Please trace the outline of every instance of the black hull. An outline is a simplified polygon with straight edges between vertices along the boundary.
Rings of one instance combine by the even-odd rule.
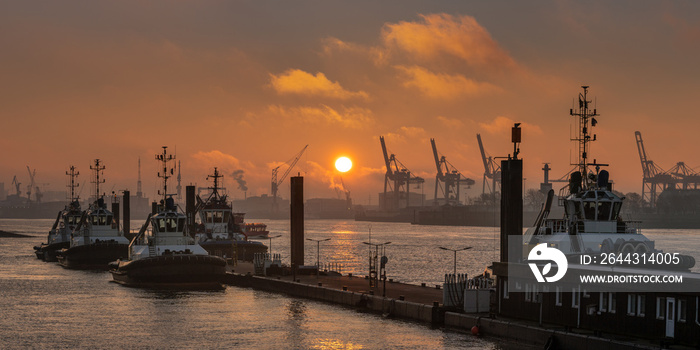
[[[115,282],[132,287],[191,289],[221,289],[226,272],[226,261],[222,258],[214,256],[184,254],[182,255],[171,255],[152,257],[131,261],[118,261],[113,263],[111,273]]]
[[[43,260],[47,262],[54,262],[58,261],[57,258],[57,251],[64,249],[70,248],[70,241],[57,243],[49,244],[42,244],[38,247],[34,247],[36,255],[38,259]]]
[[[228,260],[234,256],[234,249],[233,242],[229,240],[221,240],[219,241],[213,241],[203,242],[198,244],[203,248],[211,255],[221,257],[225,256]],[[257,242],[240,241],[236,243],[236,252],[237,260],[249,261],[253,261],[255,253],[266,253],[268,248],[264,245]]]
[[[87,245],[77,246],[62,250],[58,252],[58,261],[64,267],[74,269],[109,269],[108,263],[128,256],[128,245],[111,242],[104,242]]]

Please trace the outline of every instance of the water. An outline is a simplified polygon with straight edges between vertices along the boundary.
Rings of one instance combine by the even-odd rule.
[[[457,253],[457,273],[467,273],[471,276],[482,273],[486,267],[499,258],[498,244],[499,228],[489,227],[462,227],[413,225],[406,223],[357,222],[350,220],[307,220],[305,224],[305,238],[316,239],[330,238],[331,240],[319,244],[306,240],[305,251],[305,264],[314,265],[319,254],[321,263],[333,262],[343,264],[343,273],[351,272],[355,275],[368,275],[369,246],[362,243],[370,241],[374,244],[392,242],[384,248],[389,261],[387,267],[387,277],[404,283],[417,284],[425,283],[429,285],[441,284],[444,280],[444,273],[453,273],[455,262],[454,253],[439,248],[458,249],[468,247],[473,248]],[[282,235],[272,240],[272,250],[276,253],[281,253],[283,261],[289,261],[289,220],[267,220],[270,236]],[[270,244],[270,240],[264,240],[265,244]]]
[[[44,263],[35,258],[32,247],[44,240],[53,220],[22,220],[0,219],[0,230],[29,234],[34,238],[0,238],[0,348],[108,348],[113,349],[138,348],[374,349],[394,348],[411,349],[506,349],[520,346],[488,339],[479,339],[466,334],[430,328],[422,324],[390,319],[330,304],[229,286],[224,291],[168,292],[128,288],[110,282],[112,276],[106,272],[66,270],[54,263]],[[372,223],[372,243],[392,242],[386,252],[389,259],[388,276],[405,282],[439,284],[443,274],[453,270],[453,253],[441,250],[439,246],[450,248],[473,246],[471,250],[458,253],[459,272],[479,272],[494,258],[492,228],[462,228],[412,226],[408,224]],[[318,220],[306,222],[306,238],[332,238],[320,245],[321,262],[334,261],[345,265],[344,272],[366,275],[368,247],[361,242],[369,240],[369,224],[351,221]],[[289,221],[267,221],[272,235],[283,236],[272,240],[273,250],[283,255],[283,261],[288,261]],[[313,265],[316,260],[316,243],[307,241],[306,262]]]

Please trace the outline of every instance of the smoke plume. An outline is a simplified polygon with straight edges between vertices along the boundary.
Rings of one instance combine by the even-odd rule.
[[[244,192],[248,190],[247,184],[245,180],[243,178],[244,174],[244,170],[234,170],[232,174],[233,179],[237,181],[238,185],[238,189]]]

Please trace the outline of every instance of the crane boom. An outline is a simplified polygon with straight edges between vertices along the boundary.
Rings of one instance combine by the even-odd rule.
[[[391,166],[391,161],[389,156],[387,150],[383,136],[380,136],[380,142],[382,147],[383,153],[388,176],[389,175],[390,177],[393,173]]]
[[[487,159],[483,145],[480,135],[480,134],[477,133],[477,138],[484,166],[486,174],[493,175],[491,174],[491,170],[489,167]]]
[[[280,185],[286,178],[293,168],[297,163],[304,153],[308,146],[308,143],[295,157],[290,165],[278,182],[277,185]]]
[[[30,178],[30,183],[27,187],[27,197],[30,202],[31,202],[31,198],[32,190],[35,186],[36,182],[35,181],[36,168],[33,173],[28,165],[27,168]],[[37,190],[38,192],[38,187]]]
[[[291,162],[289,161],[284,164],[289,164],[288,168],[278,181],[278,171],[282,165],[276,167],[272,169],[271,188],[271,192],[273,199],[273,212],[278,213],[277,196],[279,185],[281,185],[293,168],[297,163],[309,145],[307,143],[300,152],[297,153]]]
[[[16,196],[19,197],[21,193],[20,188],[21,184],[22,183],[17,181],[17,177],[16,174],[13,178],[12,185],[14,185],[16,190]]]
[[[444,174],[443,173],[441,165],[441,161],[439,157],[434,138],[429,139],[431,142],[434,158],[437,169],[438,176],[440,177]]]

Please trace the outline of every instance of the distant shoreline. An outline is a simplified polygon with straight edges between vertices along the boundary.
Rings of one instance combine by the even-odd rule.
[[[0,237],[17,238],[27,238],[32,237],[32,236],[21,234],[4,231],[0,230]]]

